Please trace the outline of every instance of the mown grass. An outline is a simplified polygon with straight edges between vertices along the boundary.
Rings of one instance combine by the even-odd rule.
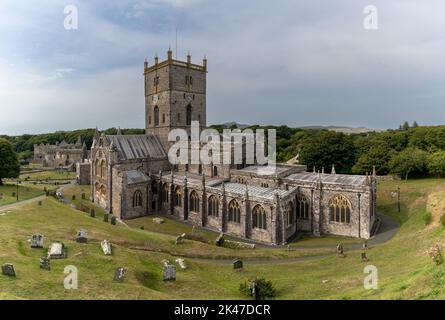
[[[28,180],[32,181],[36,180],[38,181],[59,180],[70,180],[75,179],[76,175],[75,172],[60,172],[52,170],[48,171],[44,171],[28,173],[24,173],[20,175],[19,179],[24,181],[28,181]]]
[[[403,182],[384,182],[379,184],[378,210],[396,219],[401,225],[395,237],[386,243],[370,248],[368,252],[369,262],[363,264],[360,259],[360,251],[347,251],[345,259],[334,256],[291,263],[257,264],[246,263],[244,272],[233,272],[231,265],[220,264],[209,261],[204,263],[185,258],[190,268],[184,271],[178,269],[177,282],[166,283],[162,281],[161,260],[165,258],[172,261],[178,256],[204,256],[216,258],[239,256],[246,258],[262,258],[272,259],[324,253],[317,249],[304,249],[287,252],[284,248],[274,249],[236,250],[190,241],[178,246],[174,245],[174,236],[120,225],[113,226],[50,199],[46,200],[41,207],[30,205],[15,209],[0,217],[0,263],[14,262],[17,273],[17,279],[0,276],[0,299],[89,299],[243,299],[238,290],[239,284],[247,278],[259,276],[272,280],[277,290],[277,299],[442,299],[445,295],[445,266],[435,266],[425,252],[434,244],[443,242],[443,226],[426,226],[423,217],[426,211],[426,202],[429,194],[439,186],[445,184],[445,180],[428,179]],[[37,249],[30,249],[26,240],[34,232],[41,232],[46,236],[45,247],[52,241],[62,241],[69,247],[69,257],[65,260],[52,260],[52,271],[40,271],[38,259],[45,251]],[[70,264],[79,269],[79,290],[65,290],[63,286],[63,267]],[[363,289],[364,267],[369,263],[378,267],[378,290],[367,290]],[[91,240],[86,244],[78,244],[74,241],[75,231],[80,228],[88,229]],[[114,244],[114,253],[112,257],[103,256],[98,242],[106,238]],[[114,269],[120,266],[128,268],[127,279],[122,283],[113,282]],[[397,213],[397,204],[390,194],[399,184],[401,189],[402,211]],[[153,251],[132,250],[134,247],[144,247]]]
[[[42,187],[27,185],[19,185],[18,191],[19,201],[27,200],[45,194]],[[0,200],[0,206],[9,204],[17,202],[17,186],[10,184],[6,184],[0,187],[0,194],[3,194],[3,196]],[[13,197],[13,192],[15,194]]]

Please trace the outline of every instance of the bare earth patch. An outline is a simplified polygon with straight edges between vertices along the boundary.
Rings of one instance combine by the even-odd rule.
[[[431,222],[428,226],[428,228],[437,228],[440,224],[440,219],[445,212],[445,186],[441,185],[434,190],[428,197],[427,202],[427,211],[431,213],[432,218]]]

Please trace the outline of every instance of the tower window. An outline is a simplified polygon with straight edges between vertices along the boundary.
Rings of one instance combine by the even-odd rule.
[[[190,104],[187,106],[186,113],[186,125],[190,126],[191,125],[192,117],[192,106]]]
[[[151,116],[149,116],[148,121],[151,126]]]
[[[162,114],[162,123],[165,123],[165,114]]]
[[[157,126],[159,125],[159,110],[158,106],[155,106],[154,111],[154,125]]]

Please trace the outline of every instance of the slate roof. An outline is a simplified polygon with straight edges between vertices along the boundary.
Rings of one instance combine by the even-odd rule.
[[[128,185],[135,184],[144,183],[150,181],[150,178],[142,172],[137,170],[130,170],[132,171],[127,171],[127,183]]]
[[[353,175],[331,174],[320,174],[321,180],[322,183],[331,184],[343,185],[362,186],[366,184],[366,176],[360,175]],[[285,178],[296,182],[303,182],[315,183],[317,180],[318,173],[313,173],[306,172],[302,173],[296,173],[288,176]]]
[[[286,190],[271,188],[266,188],[257,186],[247,185],[249,196],[263,198],[270,200],[273,200],[276,193],[283,198],[293,191],[291,190]],[[245,196],[246,187],[245,184],[229,182],[224,185],[226,192],[234,193]],[[222,183],[215,188],[222,190]]]
[[[158,137],[154,135],[107,135],[106,138],[109,143],[113,143],[117,150],[121,160],[129,160],[149,158],[154,159],[158,159],[168,157]]]

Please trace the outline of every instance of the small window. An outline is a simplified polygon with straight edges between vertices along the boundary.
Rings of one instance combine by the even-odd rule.
[[[148,121],[150,125],[151,123],[151,116],[149,116]]]
[[[162,122],[165,123],[165,114],[163,114],[162,117]]]

